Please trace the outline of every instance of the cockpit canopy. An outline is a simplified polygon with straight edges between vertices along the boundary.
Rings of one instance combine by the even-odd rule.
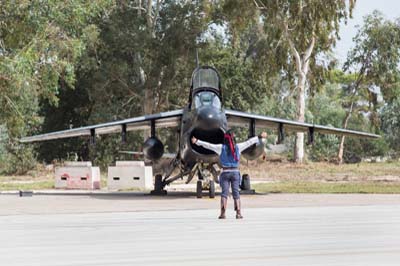
[[[208,88],[218,90],[219,92],[220,87],[220,83],[219,76],[217,72],[214,68],[210,67],[200,67],[202,68],[198,68],[193,72],[192,79],[192,86],[193,90],[204,88]]]
[[[191,98],[194,102],[195,109],[201,106],[205,106],[209,105],[213,106],[217,108],[221,108],[221,95],[220,78],[217,70],[212,67],[207,66],[203,66],[195,69],[192,75],[191,92]]]

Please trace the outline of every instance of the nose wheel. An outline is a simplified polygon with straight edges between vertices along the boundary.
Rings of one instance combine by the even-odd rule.
[[[208,191],[209,193],[209,198],[215,198],[215,184],[214,180],[209,180],[208,182],[204,182],[200,180],[197,181],[196,190],[196,197],[198,198],[202,198],[203,194],[203,191]]]
[[[203,196],[203,191],[208,191],[209,198],[215,198],[215,182],[218,182],[218,176],[219,174],[212,164],[208,165],[204,165],[201,163],[197,163],[199,164],[196,164],[192,171],[193,171],[191,176],[188,179],[187,183],[191,181],[195,172],[196,174],[197,172],[198,180],[196,186],[196,197],[198,198],[202,198]]]
[[[211,198],[215,198],[215,184],[214,180],[210,180],[209,183],[209,197]]]
[[[196,194],[197,198],[202,198],[202,194],[203,188],[202,182],[203,181],[199,180],[197,182],[196,190]]]

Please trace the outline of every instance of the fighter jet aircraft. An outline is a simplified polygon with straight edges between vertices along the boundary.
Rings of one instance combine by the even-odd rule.
[[[208,66],[202,66],[195,69],[192,75],[188,104],[182,109],[155,114],[136,117],[123,120],[55,132],[22,138],[20,141],[24,143],[74,137],[89,136],[90,142],[94,145],[96,135],[116,133],[121,133],[122,142],[126,140],[127,131],[150,129],[152,135],[144,142],[143,151],[146,159],[155,161],[161,158],[164,152],[164,145],[156,135],[156,128],[165,127],[179,127],[179,148],[175,157],[171,161],[169,170],[162,175],[155,175],[154,193],[166,194],[164,188],[176,180],[187,177],[186,183],[190,182],[197,173],[198,178],[197,185],[197,196],[201,198],[202,190],[208,190],[211,198],[215,196],[215,182],[218,182],[219,168],[219,159],[216,153],[191,143],[191,136],[212,143],[222,143],[224,134],[228,129],[234,126],[249,127],[249,137],[255,136],[257,128],[271,128],[277,130],[278,136],[278,142],[282,142],[286,132],[303,132],[308,133],[308,142],[313,143],[315,133],[331,134],[372,138],[379,138],[379,135],[356,131],[293,121],[232,110],[224,109],[222,103],[222,94],[220,76],[215,68]],[[264,152],[264,143],[261,141],[242,152],[244,157],[251,160],[258,158]],[[174,169],[179,169],[179,173],[172,176]]]

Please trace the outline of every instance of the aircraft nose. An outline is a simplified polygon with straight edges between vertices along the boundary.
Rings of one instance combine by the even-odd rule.
[[[221,127],[222,119],[220,110],[210,107],[205,107],[207,108],[202,108],[198,109],[197,114],[197,127],[201,128],[205,130],[215,129],[219,129]]]

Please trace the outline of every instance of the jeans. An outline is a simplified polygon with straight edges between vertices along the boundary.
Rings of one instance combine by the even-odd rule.
[[[222,172],[219,178],[220,184],[220,185],[222,189],[221,197],[227,198],[229,194],[229,186],[231,186],[232,191],[232,195],[234,199],[238,199],[240,198],[239,189],[241,176],[239,171],[225,171],[227,172]]]

